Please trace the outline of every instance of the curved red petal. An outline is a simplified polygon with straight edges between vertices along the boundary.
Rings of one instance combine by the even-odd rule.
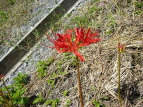
[[[84,61],[84,59],[80,53],[76,51],[74,51],[74,54],[79,57],[79,58],[83,63]]]

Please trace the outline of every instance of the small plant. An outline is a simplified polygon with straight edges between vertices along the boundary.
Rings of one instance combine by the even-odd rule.
[[[38,77],[41,78],[47,75],[46,73],[46,69],[45,71],[46,67],[47,69],[45,61],[39,61],[37,65],[38,69],[36,72],[38,73]]]
[[[50,86],[54,87],[55,83],[55,80],[47,80],[47,82]]]
[[[92,90],[95,90],[95,86],[92,86]]]
[[[15,82],[11,85],[7,86],[6,85],[3,79],[2,79],[4,87],[2,87],[0,88],[0,92],[2,95],[2,96],[0,95],[1,96],[0,99],[1,102],[0,105],[4,105],[2,104],[4,103],[8,105],[3,107],[14,107],[16,105],[22,105],[27,103],[28,102],[28,98],[24,97],[21,96],[25,93],[26,89],[22,87],[27,84],[26,78],[27,80],[27,75],[25,74],[19,73],[18,76],[13,79],[14,81]]]
[[[106,34],[108,35],[112,33],[112,29],[108,29],[110,30],[107,30]]]
[[[47,75],[46,70],[48,67],[54,60],[53,58],[49,58],[47,61],[43,60],[44,61],[39,61],[36,66],[38,67],[36,72],[38,73],[38,77],[41,78],[45,77]]]
[[[90,14],[96,11],[97,11],[98,8],[95,6],[91,8],[89,8],[89,12]]]
[[[38,96],[33,102],[34,103],[32,104],[41,103],[45,101],[45,97],[44,99],[41,94],[39,95]]]
[[[65,107],[66,106],[67,107],[71,105],[71,101],[69,100],[67,100],[66,103]]]
[[[66,90],[62,92],[63,96],[68,96],[69,92]]]
[[[54,99],[56,100],[50,99],[48,100],[46,100],[44,104],[47,105],[51,105],[53,107],[57,107],[57,106],[60,101],[59,99]]]
[[[13,85],[9,86],[9,87],[11,91],[10,91],[13,101],[14,105],[18,105],[16,104],[22,105],[27,103],[28,102],[28,98],[26,97],[22,97],[22,96],[26,91],[27,90],[23,87],[28,83],[27,78],[28,77],[27,74],[19,73],[18,76],[13,79],[14,83]]]
[[[62,54],[64,55],[66,60],[73,60],[74,62],[75,58],[74,55],[70,54],[72,53],[70,53],[66,52]]]
[[[18,76],[13,79],[13,80],[15,83],[13,84],[21,84],[26,85],[27,83],[27,79],[26,81],[27,77],[27,74],[19,73]]]
[[[22,90],[15,89],[15,91],[14,89],[12,93],[11,91],[11,95],[13,100],[14,105],[19,105],[17,104],[21,105],[26,104],[28,102],[28,98],[26,97],[22,97],[22,96],[26,91],[26,89],[20,89]]]
[[[105,107],[105,105],[103,105],[98,101],[94,99],[93,101],[92,99],[92,105],[93,103],[94,107]]]
[[[111,99],[107,96],[105,97],[100,98],[103,100],[109,100]]]
[[[49,75],[50,78],[54,78],[58,76],[56,73],[51,73],[53,74]]]
[[[4,75],[2,73],[0,76],[0,79],[3,83],[5,90],[7,93],[5,93],[0,87],[0,105],[2,105],[4,107],[14,107],[13,103],[12,98],[8,89],[8,88],[5,83],[4,79]],[[10,100],[10,101],[9,102],[9,100]]]
[[[17,0],[8,0],[11,5],[14,5],[16,1]]]
[[[56,66],[57,70],[62,71],[62,69],[61,65],[63,64],[62,61],[58,61],[56,64]]]
[[[63,71],[65,72],[57,72],[57,74],[63,75],[67,74],[67,71]]]
[[[88,17],[85,15],[78,17],[78,20],[75,19],[76,22],[77,20],[78,26],[83,26],[87,24],[88,21],[89,23],[89,17]]]
[[[143,6],[143,2],[136,2],[134,3],[138,8],[142,8]]]
[[[0,24],[1,24],[7,20],[7,16],[5,12],[4,11],[0,11]]]

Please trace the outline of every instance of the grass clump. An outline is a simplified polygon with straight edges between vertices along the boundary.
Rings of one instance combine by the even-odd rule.
[[[20,38],[21,37],[17,35],[20,35],[20,27],[18,32],[18,30],[17,30],[15,35],[17,36],[12,37],[14,36],[10,36],[14,34],[11,33],[15,31],[13,30],[21,26],[22,25],[27,23],[32,17],[32,14],[31,16],[30,12],[34,7],[29,5],[33,4],[31,0],[2,0],[0,2],[0,31],[1,29],[0,38],[0,46],[8,46],[6,47],[13,46],[15,44],[16,40],[19,40]]]

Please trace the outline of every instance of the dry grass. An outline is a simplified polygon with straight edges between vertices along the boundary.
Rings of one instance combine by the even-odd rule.
[[[30,5],[32,5],[32,1],[30,0],[23,0],[25,1],[21,0],[1,0],[0,3],[0,30],[1,30],[0,37],[0,45],[4,45],[5,47],[5,45],[10,46],[16,38],[17,37],[10,36],[13,35],[12,32],[14,29],[15,28],[17,28],[23,24],[26,24],[28,21],[32,16],[31,17],[30,12],[32,9],[34,7]],[[20,29],[19,27],[19,31],[20,33]],[[18,35],[18,30],[17,33]],[[11,1],[13,2],[10,2]]]
[[[92,100],[95,99],[106,105],[106,107],[119,107],[117,96],[117,83],[118,79],[117,74],[117,46],[118,42],[126,44],[126,48],[124,53],[122,54],[121,69],[121,90],[123,101],[123,107],[143,107],[143,101],[142,99],[143,95],[143,43],[142,26],[143,22],[142,19],[143,13],[136,14],[137,11],[143,9],[138,7],[133,3],[136,1],[130,1],[125,0],[124,2],[111,0],[109,1],[105,0],[101,0],[98,2],[89,3],[83,8],[79,8],[78,13],[74,14],[74,13],[69,16],[71,17],[64,18],[61,25],[60,21],[55,27],[61,27],[66,29],[81,25],[83,26],[95,28],[100,31],[100,38],[103,40],[97,44],[93,44],[87,47],[82,48],[80,51],[85,58],[85,62],[81,64],[80,68],[81,74],[81,81],[82,83],[85,107],[93,107]],[[72,64],[74,60],[66,60],[62,54],[57,54],[53,51],[54,55],[57,59],[47,68],[47,77],[40,79],[38,78],[36,73],[32,74],[30,83],[25,87],[28,87],[28,92],[24,95],[29,97],[36,96],[41,93],[44,98],[49,99],[60,99],[60,107],[64,107],[67,100],[71,100],[71,107],[79,107],[79,100],[77,87],[76,70],[74,65]],[[62,60],[62,71],[69,71],[64,75],[59,75],[53,78],[49,77],[53,72],[58,73],[56,63]],[[46,81],[50,79],[57,81],[56,82],[53,88]],[[89,21],[85,23],[83,19],[79,19],[80,23],[78,25],[77,20],[72,20],[76,17],[80,17],[78,18],[84,17],[84,20]],[[99,10],[94,11],[89,14],[89,10],[93,7],[98,7]],[[69,90],[69,96],[63,96],[62,93],[64,90]],[[37,107],[45,107],[39,104]],[[104,97],[109,97],[109,99],[105,100]],[[71,23],[67,26],[65,22]]]

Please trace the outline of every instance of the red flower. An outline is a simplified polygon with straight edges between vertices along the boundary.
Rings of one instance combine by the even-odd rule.
[[[54,37],[54,39],[48,37],[48,38],[54,45],[54,46],[50,48],[54,48],[59,52],[72,52],[77,56],[78,56],[81,61],[84,61],[84,59],[81,54],[77,51],[80,47],[85,46],[87,46],[93,43],[96,43],[100,41],[101,39],[98,38],[98,32],[92,33],[91,29],[90,28],[87,30],[83,28],[78,28],[71,30],[67,30],[65,34],[61,34],[57,33]]]
[[[4,74],[0,74],[0,81],[4,76]]]
[[[118,52],[122,53],[123,51],[124,53],[125,47],[127,45],[123,44],[118,43]]]

